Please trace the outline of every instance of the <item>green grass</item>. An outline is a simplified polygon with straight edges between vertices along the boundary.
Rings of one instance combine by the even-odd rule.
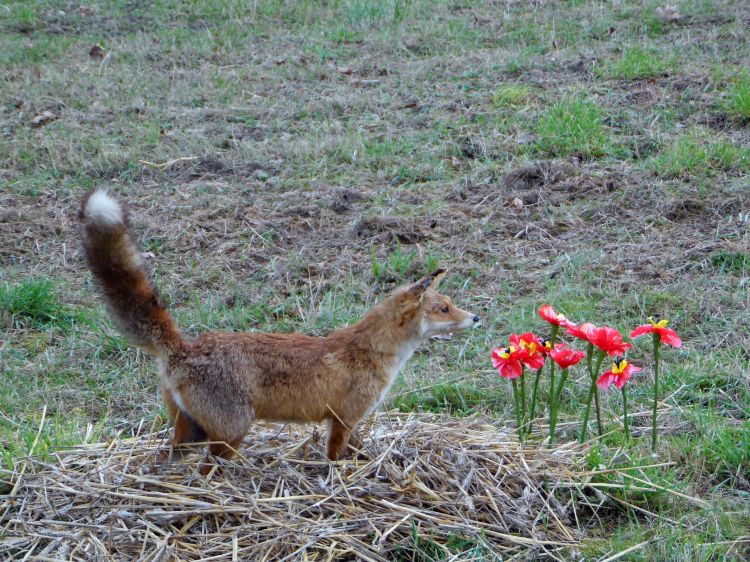
[[[536,149],[545,154],[555,156],[565,156],[579,154],[588,157],[602,157],[612,148],[613,140],[603,124],[604,112],[597,104],[582,97],[563,98],[564,99],[548,108],[538,121],[535,128],[537,139],[535,145]]]
[[[739,486],[744,486],[743,481],[747,480],[750,463],[750,422],[731,423],[726,417],[710,411],[703,411],[696,409],[692,413],[695,429],[690,435],[682,439],[687,464],[700,476],[716,485],[728,480],[733,483],[739,478]]]
[[[531,88],[518,84],[505,84],[500,86],[493,92],[491,102],[492,106],[497,109],[514,108],[525,105],[529,102],[532,94]]]
[[[383,257],[378,256],[374,247],[371,252],[372,268],[372,277],[377,281],[387,278],[402,284],[412,281],[414,276],[418,276],[436,270],[440,265],[440,259],[431,252],[420,258],[416,249],[409,249],[397,240],[395,247]]]
[[[359,26],[366,27],[372,25],[373,22],[382,22],[390,26],[398,25],[408,14],[410,7],[410,3],[403,0],[391,0],[382,2],[378,2],[371,0],[350,0],[342,3],[346,21],[353,26]]]
[[[719,270],[720,273],[737,273],[742,274],[750,271],[750,254],[739,252],[720,252],[712,256],[711,261],[712,265]]]
[[[674,66],[673,61],[663,58],[657,50],[650,48],[643,48],[639,46],[635,46],[627,49],[623,52],[620,58],[603,67],[600,74],[606,77],[630,80],[653,78],[664,75],[669,72],[674,70]]]
[[[472,560],[482,560],[491,554],[491,550],[475,537],[467,537],[453,534],[446,537],[440,537],[440,540],[424,535],[415,523],[412,523],[411,544],[403,547],[403,552],[396,551],[394,559],[400,561],[411,561],[426,562],[461,559]]]
[[[568,2],[553,4],[506,3],[389,0],[156,2],[126,3],[102,0],[85,4],[37,0],[0,5],[0,404],[3,465],[30,452],[46,405],[46,421],[34,452],[47,453],[86,439],[98,439],[163,413],[156,367],[122,337],[108,318],[82,265],[75,212],[83,191],[104,184],[129,201],[138,244],[156,256],[146,261],[179,325],[189,336],[209,329],[325,333],[354,320],[393,288],[440,266],[450,268],[442,288],[461,306],[482,316],[482,328],[444,342],[429,342],[408,362],[385,404],[398,410],[485,416],[503,430],[514,426],[511,388],[492,371],[488,353],[511,333],[532,329],[550,335],[535,311],[546,300],[577,322],[587,320],[628,330],[652,315],[669,318],[686,342],[682,349],[664,351],[663,398],[668,406],[656,461],[673,464],[643,473],[668,489],[702,497],[714,507],[701,509],[665,491],[612,491],[595,515],[585,506],[578,511],[583,556],[602,559],[649,540],[622,559],[747,559],[747,549],[733,540],[747,534],[748,391],[747,234],[748,131],[750,79],[744,70],[750,57],[741,0],[681,2],[679,22],[663,21],[656,11],[663,4]],[[619,427],[620,394],[602,394],[606,426],[614,431],[587,452],[589,464],[631,468],[650,459],[647,415],[634,420],[635,441],[627,446]],[[428,537],[418,529],[403,559],[490,557],[473,537]],[[579,373],[564,389],[558,442],[576,439],[587,388]],[[645,369],[630,382],[631,411],[649,411],[653,376],[647,341],[638,340],[629,357]],[[403,222],[386,232],[356,234],[360,217],[395,216]],[[507,179],[538,159],[552,162],[513,183]],[[682,204],[694,215],[666,221],[665,207]],[[44,109],[59,119],[37,130],[29,122]],[[331,205],[335,189],[362,195],[342,206]],[[104,45],[107,59],[88,59],[93,43]],[[652,510],[653,517],[621,502]]]
[[[498,389],[483,389],[471,384],[461,383],[450,384],[434,383],[425,385],[424,389],[414,390],[406,390],[394,397],[391,403],[392,407],[403,412],[415,411],[436,413],[445,412],[460,416],[465,416],[478,412],[496,409],[500,406],[505,404],[506,397],[504,392]]]
[[[33,417],[17,421],[12,419],[6,419],[0,422],[0,429],[3,433],[5,439],[0,454],[0,494],[8,493],[3,490],[3,471],[12,471],[23,457],[33,454],[42,458],[47,458],[54,453],[66,448],[90,442],[97,442],[104,436],[111,421],[105,418],[85,427],[81,427],[77,419],[64,415],[60,415],[55,417],[38,415]]]
[[[16,285],[5,284],[0,286],[0,315],[7,315],[14,324],[21,325],[29,324],[38,327],[58,324],[67,320],[68,314],[65,308],[60,304],[57,292],[57,287],[51,279],[37,278],[19,281]]]
[[[42,3],[37,1],[30,1],[28,2],[15,2],[4,6],[4,15],[2,27],[6,31],[14,31],[27,33],[36,29],[39,23],[39,13]]]
[[[728,141],[709,138],[695,133],[689,133],[679,137],[649,161],[648,165],[655,174],[668,178],[679,177],[690,175],[712,175],[720,171],[729,172],[747,172],[750,168],[750,148],[735,144]]]
[[[726,105],[728,113],[734,117],[744,120],[750,120],[750,73],[745,72],[740,74],[736,79],[727,92],[728,96]]]

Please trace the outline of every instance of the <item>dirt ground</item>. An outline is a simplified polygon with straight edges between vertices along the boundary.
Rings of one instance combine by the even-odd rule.
[[[534,310],[548,301],[574,320],[610,324],[627,331],[651,315],[669,318],[687,345],[669,356],[664,392],[671,413],[664,418],[662,459],[675,464],[659,478],[686,493],[703,493],[738,518],[729,523],[711,509],[701,514],[657,497],[637,504],[679,520],[643,550],[644,557],[742,557],[742,547],[706,546],[746,536],[748,482],[750,387],[750,143],[750,3],[737,0],[690,0],[673,7],[651,2],[414,2],[357,0],[330,2],[159,2],[23,2],[0,6],[0,277],[2,390],[0,432],[9,457],[23,451],[44,404],[57,425],[44,442],[49,449],[71,444],[90,423],[105,436],[163,412],[157,395],[155,367],[123,340],[106,318],[82,261],[76,215],[80,197],[92,187],[106,187],[128,204],[135,233],[162,294],[187,334],[209,329],[300,331],[319,335],[353,320],[391,289],[441,265],[450,269],[444,290],[460,305],[483,316],[482,330],[424,348],[407,367],[386,404],[397,408],[483,414],[504,424],[512,420],[512,398],[489,364],[489,352],[512,332],[543,328]],[[591,543],[596,556],[628,548],[649,516],[620,507]],[[647,368],[632,393],[636,408],[647,409],[652,376]],[[49,292],[16,306],[28,280],[49,283]],[[565,413],[572,421],[579,413],[584,388],[570,390]],[[619,443],[607,443],[600,454],[617,464]],[[440,384],[456,389],[439,400],[430,388]],[[648,361],[648,346],[636,346],[632,360]],[[620,539],[602,539],[602,530],[627,529]],[[645,435],[651,420],[643,418],[635,429]],[[691,539],[690,524],[704,534]],[[627,461],[649,455],[643,448]],[[605,402],[615,412],[616,395]]]

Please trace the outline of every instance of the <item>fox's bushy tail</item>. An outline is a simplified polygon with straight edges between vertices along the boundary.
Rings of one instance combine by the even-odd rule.
[[[87,194],[82,201],[79,217],[83,225],[83,243],[87,263],[97,283],[101,289],[107,306],[120,330],[136,345],[157,356],[167,355],[179,349],[181,338],[180,333],[145,272],[141,257],[129,233],[127,211],[104,190],[96,190]]]

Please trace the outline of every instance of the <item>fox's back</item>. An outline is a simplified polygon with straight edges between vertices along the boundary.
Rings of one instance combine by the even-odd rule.
[[[171,358],[169,369],[173,375],[189,388],[205,389],[219,386],[232,388],[236,391],[229,399],[242,401],[252,405],[256,419],[290,421],[321,420],[329,414],[328,406],[335,407],[346,389],[342,388],[342,380],[346,375],[331,355],[330,342],[325,338],[297,334],[208,332],[190,341],[185,341],[180,352]]]

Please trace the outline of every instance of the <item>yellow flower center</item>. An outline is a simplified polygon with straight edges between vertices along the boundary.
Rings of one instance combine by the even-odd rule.
[[[619,374],[623,372],[627,368],[628,364],[627,359],[623,359],[618,362],[614,362],[612,366],[612,373],[615,374]]]
[[[658,322],[654,321],[653,317],[649,317],[648,320],[654,328],[666,328],[668,321],[667,319],[663,319],[659,321]]]
[[[508,359],[512,353],[516,351],[516,349],[513,345],[508,348],[504,348],[506,349],[501,350],[500,354],[499,354],[502,359]]]
[[[534,342],[528,342],[524,340],[521,340],[520,343],[522,348],[528,350],[531,355],[535,354],[536,352],[537,344]]]

